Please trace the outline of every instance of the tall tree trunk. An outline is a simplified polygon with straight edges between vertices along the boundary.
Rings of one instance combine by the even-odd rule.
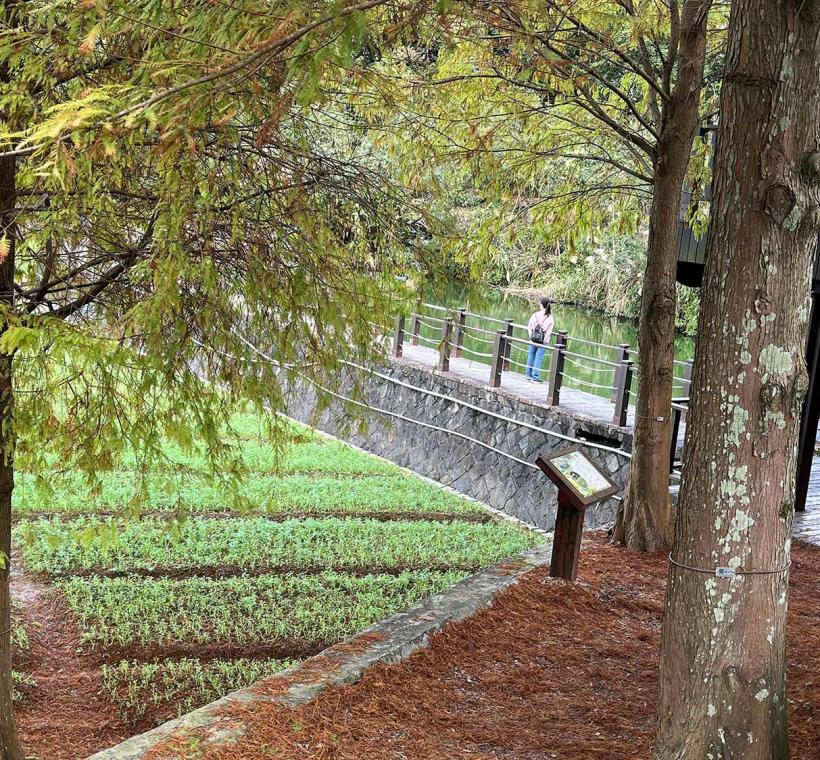
[[[797,433],[805,384],[804,353],[812,256],[820,210],[820,0],[738,0],[733,4],[717,147],[707,263],[680,503],[677,516],[662,636],[660,714],[656,756],[659,760],[716,758],[779,759],[789,757],[785,671],[785,630]],[[714,574],[715,567],[741,568],[760,573],[721,579]]]
[[[22,760],[24,755],[17,736],[12,699],[10,635],[11,613],[9,582],[11,563],[11,504],[14,481],[13,468],[15,443],[12,423],[13,405],[12,357],[0,355],[0,561],[0,660],[0,760]],[[14,222],[16,199],[16,160],[12,156],[0,159],[0,235],[6,239],[5,256],[0,263],[0,303],[4,310],[12,310],[14,305],[15,244],[16,232]],[[5,330],[5,318],[0,326],[0,332]]]
[[[670,414],[673,382],[676,299],[677,229],[683,185],[698,124],[706,41],[706,23],[711,0],[689,0],[683,5],[678,79],[662,118],[661,132],[656,148],[655,175],[646,267],[643,279],[639,328],[640,372],[635,419],[631,471],[623,507],[614,532],[614,540],[635,549],[653,551],[671,543],[670,499],[667,454],[671,437]]]
[[[23,760],[24,754],[17,735],[12,696],[11,629],[11,606],[9,582],[11,567],[11,504],[13,487],[14,437],[12,421],[13,405],[12,356],[0,356],[0,760]],[[5,241],[4,256],[0,262],[0,305],[5,313],[12,312],[14,307],[15,252],[16,242],[15,208],[17,201],[16,174],[17,166],[15,157],[0,158],[0,235]],[[17,0],[5,0],[3,7],[4,22],[11,28],[16,22]],[[9,69],[4,64],[0,69],[0,82],[9,83]],[[8,113],[3,113],[2,118],[8,126],[13,126]],[[0,335],[6,328],[7,322],[4,317],[0,321]]]
[[[3,356],[0,360],[0,446],[3,452],[0,456],[0,550],[5,560],[0,571],[0,643],[0,739],[2,746],[0,757],[4,760],[21,760],[24,756],[17,734],[12,701],[11,656],[10,631],[11,627],[11,612],[9,579],[11,563],[11,503],[14,484],[13,463],[13,433],[9,430],[13,404],[13,392],[11,366],[11,357]]]

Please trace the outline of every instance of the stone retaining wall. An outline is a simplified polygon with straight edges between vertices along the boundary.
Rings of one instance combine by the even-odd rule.
[[[539,406],[505,391],[492,388],[398,358],[377,373],[350,369],[342,379],[341,395],[350,396],[354,383],[361,383],[368,405],[406,418],[459,433],[463,438],[370,410],[364,423],[352,421],[342,401],[333,398],[329,406],[317,412],[317,394],[310,386],[292,388],[287,394],[291,416],[441,483],[533,525],[548,530],[553,529],[556,506],[556,489],[540,471],[508,458],[505,453],[532,464],[537,455],[572,444],[548,434],[554,432],[574,438],[587,438],[628,452],[632,444],[630,431],[579,415]],[[622,455],[587,447],[586,451],[622,488],[625,484],[630,460]],[[611,499],[587,511],[585,527],[590,528],[611,524],[618,499]],[[432,393],[446,395],[456,401],[439,398]],[[415,390],[400,383],[424,390]]]

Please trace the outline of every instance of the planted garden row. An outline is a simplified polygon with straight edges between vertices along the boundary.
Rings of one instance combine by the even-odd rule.
[[[81,649],[102,663],[101,682],[122,715],[130,720],[163,720],[175,712],[186,711],[289,666],[432,594],[438,593],[474,571],[534,545],[539,537],[508,523],[494,520],[483,508],[386,462],[316,434],[294,422],[284,421],[286,445],[277,449],[268,444],[265,428],[254,415],[240,415],[230,427],[236,463],[250,473],[233,489],[228,478],[210,473],[207,457],[197,448],[168,443],[145,471],[134,455],[94,484],[56,469],[45,483],[23,476],[15,492],[15,545],[27,571],[47,575],[64,597],[78,628]],[[139,510],[131,509],[141,486],[143,498]]]
[[[477,523],[461,522],[445,523],[421,520],[386,522],[368,519],[311,518],[278,522],[256,517],[231,519],[192,518],[169,527],[168,522],[152,518],[135,521],[83,517],[70,520],[50,519],[20,522],[14,533],[28,569],[38,572],[62,573],[85,570],[126,572],[146,569],[217,568],[221,566],[253,568],[270,567],[301,569],[446,566],[475,568],[519,552],[536,544],[535,534],[513,530],[501,522]]]

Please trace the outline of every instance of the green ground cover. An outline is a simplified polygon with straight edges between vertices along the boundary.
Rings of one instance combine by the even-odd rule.
[[[181,508],[190,512],[223,511],[240,513],[251,510],[274,516],[301,513],[321,514],[340,511],[352,514],[406,512],[443,513],[487,515],[482,508],[432,484],[400,472],[382,475],[327,475],[321,472],[311,475],[277,475],[257,474],[247,479],[239,488],[245,504],[235,503],[220,485],[203,474],[180,481],[178,493],[172,490],[173,482],[158,474],[149,474],[147,498],[142,509],[169,511]],[[33,479],[21,478],[15,489],[15,511],[18,516],[44,511],[87,514],[117,510],[130,503],[136,491],[133,472],[117,471],[103,475],[100,491],[95,492],[78,476],[56,475],[51,479],[52,494],[46,496],[35,487]]]
[[[127,646],[132,645],[177,645],[186,643],[231,645],[282,642],[289,647],[296,643],[305,644],[310,651],[318,644],[338,641],[412,603],[444,589],[467,575],[466,571],[439,572],[411,571],[395,575],[381,574],[358,577],[345,573],[328,572],[311,575],[274,574],[251,578],[210,579],[206,578],[165,579],[107,578],[73,578],[59,583],[81,625],[83,645]]]
[[[231,426],[239,460],[250,473],[239,485],[240,502],[208,471],[205,455],[168,444],[159,460],[143,473],[147,495],[140,519],[124,515],[137,490],[137,456],[104,475],[96,488],[77,475],[54,470],[45,490],[24,473],[15,492],[15,546],[26,570],[46,574],[64,595],[77,622],[83,650],[103,653],[103,685],[124,717],[133,720],[187,710],[260,679],[450,585],[479,568],[533,546],[540,536],[491,517],[481,507],[384,461],[317,434],[294,422],[287,421],[288,444],[278,450],[268,444],[265,429],[254,415],[240,415]]]
[[[206,701],[212,701],[231,691],[249,686],[261,679],[275,674],[291,666],[295,662],[272,659],[259,659],[215,660],[203,663],[196,659],[185,658],[180,660],[170,660],[148,663],[122,661],[115,665],[104,665],[103,670],[103,684],[119,706],[121,714],[130,720],[136,721],[141,719],[150,711],[172,705],[179,711],[186,712],[196,708]]]
[[[29,655],[30,649],[30,640],[25,626],[19,622],[21,615],[21,605],[16,599],[12,598],[12,624],[10,634],[10,640],[12,656],[12,662],[15,664],[21,661],[25,661]],[[16,703],[24,697],[22,690],[36,686],[36,681],[28,674],[15,668],[12,672],[12,697]]]
[[[152,518],[128,521],[88,517],[69,520],[51,519],[21,522],[15,531],[27,568],[37,572],[67,573],[91,569],[125,571],[241,566],[249,569],[287,566],[297,570],[411,567],[439,566],[477,568],[532,547],[536,534],[511,531],[507,525],[495,521],[481,524],[462,522],[445,523],[421,520],[384,522],[371,519],[310,518],[277,522],[257,517],[232,519],[227,530],[225,521],[217,518],[191,518],[169,529],[167,522]]]

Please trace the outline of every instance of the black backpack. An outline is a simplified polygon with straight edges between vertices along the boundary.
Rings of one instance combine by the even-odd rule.
[[[533,343],[543,344],[545,335],[543,328],[540,324],[537,324],[531,334],[530,338]]]

